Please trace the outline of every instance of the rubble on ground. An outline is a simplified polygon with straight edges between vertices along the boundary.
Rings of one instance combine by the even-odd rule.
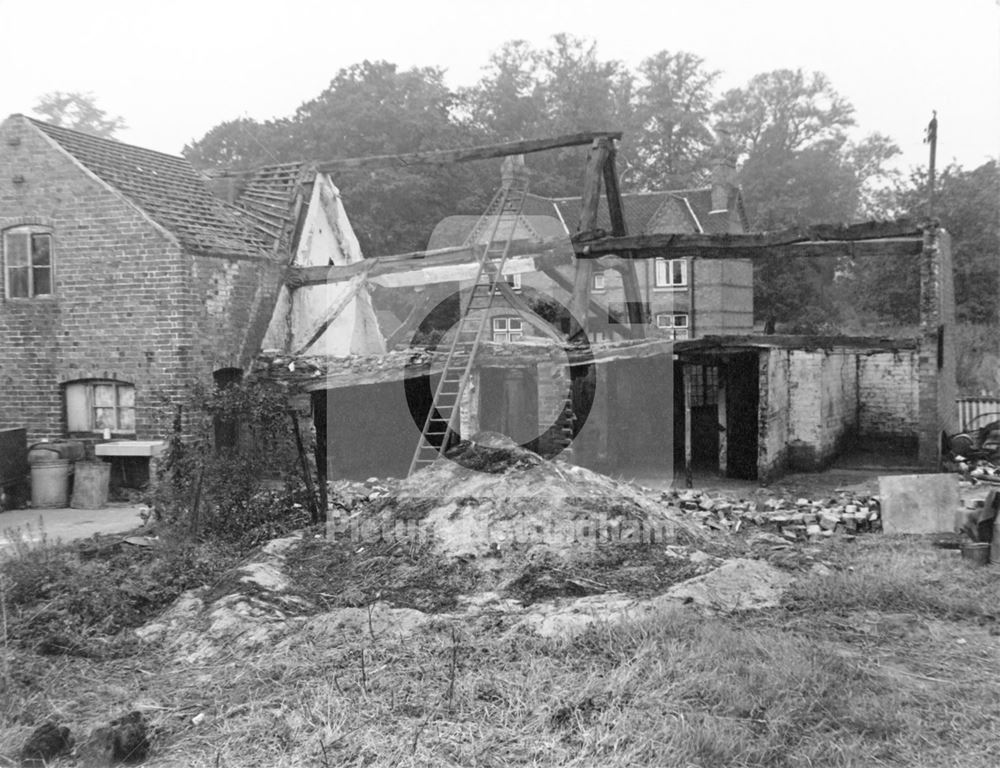
[[[967,481],[973,484],[980,483],[1000,484],[1000,465],[989,459],[983,458],[971,459],[958,455],[947,458],[943,463],[945,471],[959,474]]]
[[[827,539],[838,533],[856,534],[881,530],[880,498],[874,494],[860,494],[848,491],[835,492],[836,495],[815,499],[800,497],[790,498],[774,495],[764,499],[737,499],[724,494],[705,491],[672,489],[661,493],[659,497],[662,502],[701,523],[704,527],[722,532],[738,533],[749,525],[763,527],[791,541]]]
[[[501,435],[481,432],[441,459],[406,479],[392,483],[334,484],[331,495],[329,531],[335,536],[347,536],[359,540],[392,540],[425,538],[444,556],[483,558],[500,556],[512,550],[539,549],[557,553],[606,542],[629,544],[667,543],[681,538],[698,539],[704,534],[683,516],[629,484],[562,461],[547,461]]]

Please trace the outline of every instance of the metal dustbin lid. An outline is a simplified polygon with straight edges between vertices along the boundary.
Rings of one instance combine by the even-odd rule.
[[[83,459],[85,455],[85,447],[83,442],[75,440],[56,440],[32,444],[28,452],[28,463],[33,464],[57,459],[75,461]]]

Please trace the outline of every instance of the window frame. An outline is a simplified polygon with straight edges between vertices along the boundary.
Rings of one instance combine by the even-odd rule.
[[[514,315],[503,315],[491,317],[491,339],[493,343],[513,343],[523,340],[524,336],[524,321],[520,316]],[[513,327],[512,322],[517,322],[517,329]]]
[[[595,271],[592,275],[592,280],[591,291],[598,293],[602,293],[606,291],[606,279],[604,271]]]
[[[685,288],[688,286],[688,264],[686,258],[672,259],[667,259],[658,256],[654,261],[654,290],[669,290]],[[680,272],[679,279],[674,281],[674,264],[680,264]],[[661,276],[661,267],[664,271]]]
[[[509,287],[515,292],[520,292],[522,289],[522,277],[521,273],[515,273],[504,276]]]
[[[66,382],[63,386],[63,396],[66,413],[67,434],[82,435],[102,434],[106,427],[98,426],[98,412],[110,410],[113,414],[113,427],[107,427],[112,435],[121,436],[136,436],[136,389],[133,383],[115,379],[84,379]],[[109,387],[113,388],[113,404],[99,404],[96,397],[97,387]],[[80,415],[72,412],[72,401],[76,401],[83,410],[85,425],[79,422]],[[123,427],[122,412],[131,411],[131,428]],[[131,390],[131,405],[123,403],[122,392]],[[81,395],[73,395],[71,390],[77,389],[81,390]]]
[[[690,318],[689,313],[666,312],[656,313],[654,320],[657,329],[668,333],[673,340],[686,340],[690,338]],[[666,323],[662,322],[663,319],[669,319]]]
[[[4,299],[13,301],[54,298],[56,292],[55,239],[50,227],[34,224],[22,224],[3,229],[0,239],[4,286]],[[11,236],[24,236],[26,243],[26,264],[11,265],[11,247],[9,243]],[[25,269],[27,293],[23,295],[13,295],[11,274],[14,269]],[[47,264],[36,264],[36,238],[44,238],[47,243]],[[43,270],[48,272],[48,292],[42,293],[36,291],[36,273]]]

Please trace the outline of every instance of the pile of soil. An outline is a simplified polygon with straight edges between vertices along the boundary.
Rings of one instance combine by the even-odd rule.
[[[704,536],[695,522],[685,520],[631,486],[592,471],[557,460],[547,460],[496,433],[480,433],[451,450],[447,456],[395,485],[390,493],[374,501],[367,514],[375,512],[396,520],[417,520],[442,556],[485,557],[501,555],[508,551],[530,549],[561,553],[602,542],[632,544],[698,541]]]

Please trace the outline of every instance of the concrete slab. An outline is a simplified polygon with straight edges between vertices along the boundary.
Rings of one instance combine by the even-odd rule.
[[[913,475],[879,476],[879,486],[883,531],[888,534],[912,534],[951,533],[954,528],[955,512],[961,508],[958,477],[953,474],[921,474]]]
[[[39,541],[44,534],[46,540],[66,542],[90,537],[96,533],[110,534],[123,533],[139,527],[142,523],[140,515],[143,505],[123,503],[111,503],[100,509],[46,509],[8,510],[0,513],[0,553],[11,547],[11,532],[18,532],[27,541]]]

